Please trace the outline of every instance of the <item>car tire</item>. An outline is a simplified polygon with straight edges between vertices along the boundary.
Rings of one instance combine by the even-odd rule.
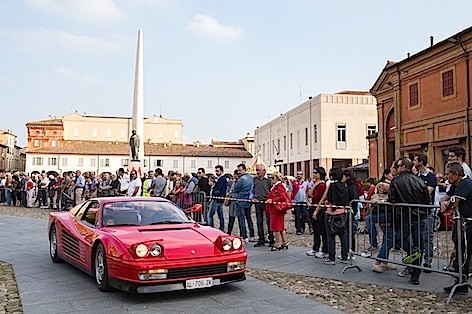
[[[106,258],[106,254],[103,246],[101,243],[97,245],[93,259],[94,262],[93,267],[95,278],[96,283],[99,290],[104,291],[110,291],[111,288],[108,282],[108,274]]]
[[[51,259],[54,263],[58,263],[62,261],[59,257],[57,251],[57,232],[55,226],[53,225],[50,231],[49,239],[50,245],[50,251],[49,249]]]

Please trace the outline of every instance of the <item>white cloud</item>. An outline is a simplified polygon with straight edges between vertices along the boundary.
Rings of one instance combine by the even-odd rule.
[[[57,15],[64,18],[68,18],[99,23],[118,22],[127,20],[126,14],[117,6],[113,0],[26,0],[26,3],[32,7]]]
[[[201,36],[213,38],[222,41],[234,40],[240,37],[242,33],[242,29],[240,26],[224,25],[220,24],[216,19],[210,16],[204,15],[195,15],[192,20],[187,22],[187,29]]]
[[[51,30],[44,28],[40,28],[35,30],[21,31],[0,31],[0,37],[6,37],[15,42],[19,50],[28,52],[53,51],[61,50],[86,53],[91,52],[106,52],[120,50],[120,45],[114,42],[109,42],[101,38],[74,34],[61,30]]]

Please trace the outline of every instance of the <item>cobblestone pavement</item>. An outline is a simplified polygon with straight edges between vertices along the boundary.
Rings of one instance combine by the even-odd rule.
[[[352,313],[360,311],[370,313],[380,312],[397,313],[472,313],[472,300],[466,296],[455,296],[449,306],[445,304],[446,294],[418,291],[409,289],[393,288],[386,285],[361,283],[353,281],[333,280],[295,274],[288,272],[278,272],[262,269],[255,269],[251,268],[248,272],[249,275],[305,297],[348,313]],[[0,207],[0,215],[20,216],[41,219],[46,219],[50,212],[46,209],[33,209]],[[308,234],[295,235],[294,223],[288,214],[286,224],[290,245],[309,249],[312,244],[312,236]],[[5,294],[8,300],[10,294],[18,294],[17,290],[11,289]],[[236,221],[234,234],[239,234]],[[12,271],[8,280],[15,280]],[[2,308],[2,302],[0,297],[0,309]],[[14,311],[6,312],[4,313],[13,313]],[[0,296],[2,289],[0,287]]]

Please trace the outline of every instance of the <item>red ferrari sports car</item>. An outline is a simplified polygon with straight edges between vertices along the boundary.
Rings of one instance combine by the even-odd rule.
[[[113,288],[134,293],[148,293],[177,290],[205,288],[245,280],[245,268],[247,257],[240,238],[228,235],[217,229],[199,224],[190,219],[182,210],[170,201],[160,198],[150,198],[108,197],[87,200],[66,212],[51,212],[48,227],[51,259],[55,262],[66,261],[93,276],[99,289],[103,291]]]

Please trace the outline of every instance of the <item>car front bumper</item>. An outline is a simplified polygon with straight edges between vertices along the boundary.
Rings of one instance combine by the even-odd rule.
[[[173,282],[168,282],[156,283],[155,281],[147,284],[144,282],[138,284],[134,282],[130,282],[123,280],[109,277],[109,284],[116,289],[132,293],[146,294],[147,293],[154,293],[171,291],[186,290],[186,279],[178,280],[173,280]],[[239,271],[235,272],[211,276],[213,278],[213,282],[212,287],[216,286],[223,285],[245,280],[245,271]]]

